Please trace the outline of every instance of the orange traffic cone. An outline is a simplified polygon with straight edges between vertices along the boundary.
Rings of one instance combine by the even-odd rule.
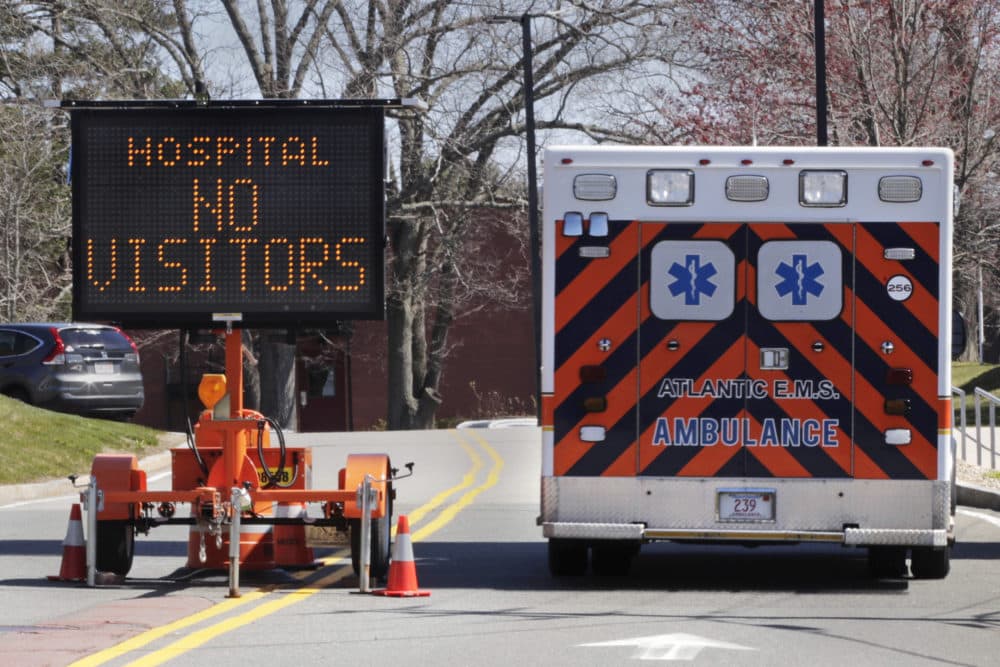
[[[48,579],[54,581],[85,581],[87,577],[86,552],[82,523],[82,517],[80,504],[76,503],[72,506],[67,530],[63,545],[63,554],[59,576],[49,576]]]
[[[419,591],[407,516],[401,514],[398,520],[396,536],[389,568],[387,588],[371,591],[377,595],[399,597],[421,597],[430,595],[430,591],[424,590]]]

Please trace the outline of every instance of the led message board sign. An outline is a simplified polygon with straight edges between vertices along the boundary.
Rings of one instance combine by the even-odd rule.
[[[378,319],[384,315],[384,110],[380,107],[235,106],[135,107],[91,107],[72,109],[74,319],[109,320],[132,326],[171,328],[206,326],[230,320],[242,326],[290,328],[301,325],[325,325],[341,319]]]

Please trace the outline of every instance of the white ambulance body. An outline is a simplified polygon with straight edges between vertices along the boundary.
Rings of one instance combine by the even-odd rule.
[[[952,185],[953,154],[934,148],[798,148],[552,146],[544,154],[542,358],[543,455],[541,521],[554,574],[584,573],[590,553],[595,572],[623,572],[642,543],[656,540],[767,543],[827,542],[868,548],[869,561],[878,575],[901,576],[909,554],[915,577],[940,578],[948,574],[954,500],[950,392]]]

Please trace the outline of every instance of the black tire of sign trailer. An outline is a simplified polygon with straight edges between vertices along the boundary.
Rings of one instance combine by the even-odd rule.
[[[134,554],[134,544],[135,536],[134,529],[130,521],[114,520],[98,520],[96,530],[96,569],[101,572],[106,572],[124,576],[128,574],[132,566]]]
[[[880,578],[903,578],[906,574],[906,548],[895,546],[870,546],[868,550],[868,566],[873,577]]]
[[[628,574],[631,568],[633,558],[637,555],[640,549],[640,543],[629,541],[611,540],[607,541],[598,541],[591,544],[591,561],[593,572],[599,576],[623,576]]]
[[[370,573],[371,577],[377,580],[383,580],[387,576],[390,562],[392,497],[391,488],[389,488],[387,498],[387,513],[381,518],[371,520],[371,544]],[[361,548],[360,543],[361,523],[360,519],[349,520],[350,531],[352,567],[356,575],[360,575],[360,558]]]
[[[581,576],[586,573],[587,565],[588,547],[586,542],[579,540],[556,538],[550,538],[548,544],[548,562],[550,573],[554,576],[560,577],[565,576]]]
[[[944,579],[950,571],[950,547],[940,548],[920,547],[912,549],[911,560],[911,569],[914,579]]]

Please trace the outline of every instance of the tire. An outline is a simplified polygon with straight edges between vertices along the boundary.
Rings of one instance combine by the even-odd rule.
[[[371,520],[371,541],[370,576],[377,580],[384,580],[387,576],[390,562],[392,511],[392,490],[390,485],[387,489],[387,506],[388,512],[381,518]],[[360,561],[361,547],[361,519],[349,519],[351,546],[351,557],[353,569],[356,575],[360,575],[361,567]]]
[[[8,397],[26,404],[30,405],[32,404],[29,393],[24,388],[16,386],[6,388],[3,392],[3,394]]]
[[[911,557],[911,568],[914,579],[944,579],[950,571],[950,547],[940,548],[922,547],[913,549]]]
[[[551,538],[548,543],[548,562],[550,573],[554,576],[560,577],[567,576],[581,576],[586,574],[588,550],[586,543],[578,540]]]
[[[624,576],[628,574],[631,568],[632,560],[639,550],[639,545],[622,541],[609,541],[605,542],[595,542],[591,548],[592,569],[597,576]]]
[[[868,547],[868,563],[871,574],[877,578],[903,578],[906,574],[906,547]]]
[[[107,572],[123,576],[128,574],[133,563],[135,534],[132,524],[128,521],[98,520],[96,534],[96,569],[101,572]]]

